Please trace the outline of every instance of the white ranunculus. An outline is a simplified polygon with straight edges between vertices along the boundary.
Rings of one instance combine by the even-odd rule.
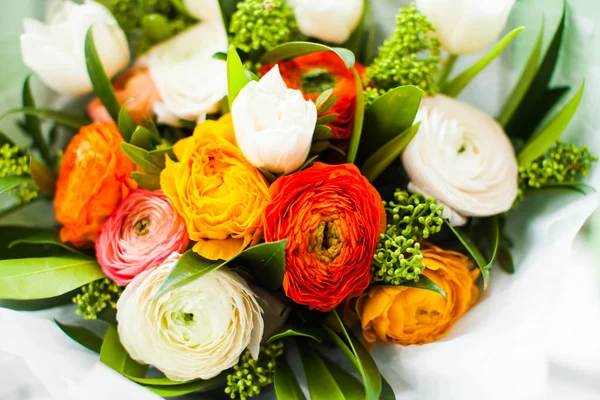
[[[232,116],[237,143],[248,161],[258,168],[263,168],[274,173],[288,174],[299,168],[305,161],[309,153],[316,124],[317,112],[315,104],[310,101],[306,101],[300,91],[288,88],[282,78],[277,65],[258,81],[252,81],[243,88],[234,102],[232,108]]]
[[[24,64],[35,73],[47,86],[60,93],[70,95],[82,95],[91,92],[93,88],[86,68],[84,44],[87,32],[92,25],[96,48],[109,79],[128,66],[130,59],[130,52],[126,36],[109,10],[102,5],[92,0],[86,0],[82,5],[67,1],[60,5],[45,23],[27,17],[24,21],[24,32],[20,38]]]
[[[475,53],[491,44],[497,40],[507,21],[510,12],[516,0],[496,0],[483,2],[479,0],[416,0],[417,8],[428,17],[435,28],[443,48],[452,54],[458,55]]]
[[[220,6],[218,0],[184,0],[184,5],[190,14],[194,17],[204,22],[209,21],[222,21],[222,16]]]
[[[408,190],[416,191],[435,198],[446,207],[446,216],[457,226],[467,221],[460,217],[478,216],[489,216],[504,212],[510,209],[517,195],[518,167],[513,147],[501,126],[492,118],[477,108],[458,100],[441,95],[424,98],[419,113],[421,124],[418,132],[403,152],[402,161],[411,181]]]
[[[117,304],[118,331],[123,345],[132,358],[142,363],[152,365],[161,371],[170,379],[176,381],[186,381],[196,379],[209,379],[234,366],[245,349],[249,350],[254,358],[258,357],[264,326],[261,309],[255,295],[244,280],[237,274],[224,268],[206,274],[186,285],[172,290],[157,298],[153,297],[169,274],[174,264],[181,256],[175,252],[163,264],[154,270],[138,275],[126,288]]]
[[[200,122],[204,120],[207,113],[218,111],[221,99],[227,94],[227,70],[225,61],[214,59],[213,55],[218,52],[226,52],[228,47],[228,39],[222,21],[218,20],[199,23],[170,39],[152,48],[144,58],[143,62],[148,68],[152,79],[162,99],[153,106],[159,122],[179,127],[181,119]]]
[[[288,3],[294,8],[296,18],[300,31],[304,34],[318,39],[327,42],[338,44],[346,42],[359,23],[363,12],[364,4],[362,0],[291,0]]]

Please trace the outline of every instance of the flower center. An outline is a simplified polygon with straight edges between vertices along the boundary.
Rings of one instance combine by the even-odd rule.
[[[329,71],[325,69],[317,69],[308,72],[301,76],[301,85],[303,93],[321,93],[325,91],[334,87],[336,83],[335,79]]]
[[[339,228],[334,219],[329,221],[321,221],[310,236],[309,243],[309,251],[319,259],[324,262],[331,262],[339,255],[343,246]]]
[[[145,217],[136,222],[134,226],[134,230],[137,235],[140,236],[144,236],[149,233],[150,227],[150,221],[149,217]]]

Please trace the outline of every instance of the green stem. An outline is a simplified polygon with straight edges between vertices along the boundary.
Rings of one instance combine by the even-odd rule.
[[[459,55],[449,54],[444,63],[443,68],[439,76],[438,81],[438,86],[441,90],[445,86],[448,79],[458,58]]]

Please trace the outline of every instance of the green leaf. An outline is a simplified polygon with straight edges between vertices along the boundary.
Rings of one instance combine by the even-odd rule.
[[[485,290],[488,286],[490,273],[489,268],[490,266],[479,249],[475,243],[465,231],[458,227],[454,227],[446,220],[444,220],[446,224],[452,231],[472,257],[475,261],[481,271],[484,287]]]
[[[370,23],[368,16],[371,11],[370,8],[369,0],[363,0],[363,11],[358,25],[344,45],[344,47],[351,51],[356,55],[361,55],[364,51],[365,40],[368,33],[368,30]]]
[[[338,98],[338,96],[334,95],[335,96],[331,96],[324,100],[324,102],[318,108],[318,114],[324,114],[330,111],[331,109],[335,104]]]
[[[105,277],[96,260],[89,258],[66,256],[64,257],[30,258],[6,260],[0,261],[0,298],[21,300],[38,299],[55,297],[82,286],[93,281]]]
[[[125,375],[143,378],[146,374],[148,367],[149,366],[140,364],[131,358],[121,343],[117,329],[114,327],[109,325],[100,350],[100,361],[111,368],[120,373]]]
[[[365,116],[365,126],[368,132],[362,141],[360,151],[361,158],[364,160],[375,151],[383,146],[395,137],[401,132],[405,131],[412,126],[420,106],[423,93],[420,89],[414,86],[401,86],[390,91],[378,98],[366,109]]]
[[[346,159],[348,163],[354,163],[357,155],[361,139],[365,112],[365,107],[364,94],[362,80],[356,69],[353,69],[356,87],[356,101],[354,119],[353,128]]]
[[[167,278],[163,283],[155,295],[155,298],[160,297],[169,291],[178,287],[180,287],[200,277],[205,274],[218,269],[223,266],[226,262],[209,260],[197,254],[191,248],[182,255],[172,268],[171,272]]]
[[[197,380],[186,382],[181,382],[173,381],[165,377],[157,378],[143,378],[132,376],[125,374],[126,377],[131,380],[142,385],[155,393],[164,397],[182,396],[190,393],[199,392],[205,392],[224,385],[226,376],[225,372],[213,378],[206,380]]]
[[[318,110],[319,109],[320,109],[323,104],[332,96],[333,92],[333,88],[331,88],[321,93],[317,99],[315,104]]]
[[[313,141],[319,141],[331,139],[333,136],[332,129],[329,127],[325,125],[317,125],[315,129],[315,131],[313,135]]]
[[[488,231],[487,238],[489,242],[490,249],[492,254],[485,268],[490,270],[493,264],[496,259],[499,247],[501,234],[500,229],[500,225],[497,216],[492,216],[485,219]]]
[[[318,118],[316,123],[317,127],[320,125],[325,125],[333,121],[340,116],[338,115],[340,114],[328,114]]]
[[[149,151],[153,149],[155,145],[159,143],[160,139],[154,132],[142,126],[135,127],[130,140],[130,144]]]
[[[596,192],[595,188],[585,183],[576,181],[569,181],[571,182],[551,183],[547,183],[543,185],[538,189],[534,189],[531,191],[540,190],[554,190],[571,191],[586,195],[590,192]]]
[[[5,177],[0,177],[0,194],[1,194],[31,181],[31,178],[22,177],[18,177],[9,176]]]
[[[408,281],[401,284],[399,286],[409,287],[414,288],[428,290],[435,292],[439,294],[445,298],[447,298],[446,293],[433,281],[425,275],[420,275],[418,281]]]
[[[345,400],[344,394],[338,386],[336,381],[323,361],[311,347],[305,345],[300,347],[300,352],[311,400]]]
[[[274,384],[276,396],[277,400],[307,400],[299,385],[289,365],[284,357],[280,357],[276,363],[275,369]]]
[[[320,357],[341,390],[346,400],[365,400],[365,395],[364,388],[361,382],[354,376],[326,357],[321,355]]]
[[[123,151],[131,161],[143,170],[149,174],[154,175],[158,175],[162,172],[162,167],[155,162],[150,153],[146,150],[128,143],[121,142],[121,147]]]
[[[421,123],[419,122],[398,135],[372,154],[365,162],[361,169],[362,174],[370,181],[374,182],[377,177],[389,167],[395,159],[397,159],[406,147],[418,132]]]
[[[249,81],[246,76],[244,67],[238,54],[234,46],[230,46],[228,53],[227,60],[228,97],[229,109],[232,110],[232,106],[237,96]]]
[[[78,343],[92,351],[100,353],[102,345],[102,339],[95,334],[91,331],[83,327],[79,326],[63,324],[55,319],[54,321],[65,334]]]
[[[160,176],[158,175],[147,174],[142,172],[135,171],[131,173],[132,180],[133,178],[140,188],[148,190],[158,190],[161,188],[160,183]]]
[[[508,97],[497,119],[500,124],[505,127],[511,119],[521,103],[529,88],[538,70],[538,62],[542,49],[544,29],[544,24],[542,20],[542,25],[533,49],[522,73],[517,83]]]
[[[289,327],[285,327],[281,332],[275,334],[268,339],[267,344],[275,341],[280,340],[286,337],[302,337],[311,339],[321,344],[323,340],[323,331],[317,327],[303,326],[293,326]]]
[[[528,120],[522,122],[522,127],[525,131],[533,133],[529,138],[534,138],[541,130],[536,130],[544,119],[548,116],[556,104],[561,100],[563,96],[572,89],[568,86],[563,86],[547,90],[545,96],[535,106],[531,108]]]
[[[11,114],[23,114],[53,121],[57,123],[77,130],[84,126],[88,125],[92,123],[89,119],[72,115],[65,113],[49,109],[35,108],[31,108],[20,108],[12,109],[3,114],[0,120]]]
[[[380,400],[396,400],[395,394],[392,387],[391,386],[387,380],[382,375],[381,380],[382,378],[382,389],[380,397]]]
[[[223,20],[225,28],[228,28],[231,20],[232,15],[235,13],[237,5],[241,0],[218,0]]]
[[[508,248],[504,247],[499,247],[497,255],[497,260],[501,268],[506,272],[510,274],[514,274],[515,270],[514,262],[511,254]]]
[[[24,128],[25,127],[27,133],[32,137],[34,145],[40,152],[41,155],[47,164],[52,165],[53,159],[47,142],[43,135],[42,125],[40,120],[37,116],[25,114]],[[36,106],[30,84],[31,76],[28,76],[24,83],[22,93],[22,102],[23,108],[35,108]]]
[[[12,146],[16,145],[15,144],[4,132],[0,131],[0,146],[5,145],[3,144],[8,144]]]
[[[10,243],[16,240],[24,238],[43,232],[53,232],[53,229],[44,229],[31,227],[13,226],[2,226],[2,233],[0,236],[0,259],[4,260],[8,259],[27,258],[43,256],[50,256],[53,254],[46,246],[29,245],[23,244],[25,245],[9,248]],[[57,250],[54,248],[50,250]]]
[[[0,307],[20,311],[36,311],[45,310],[56,307],[73,304],[72,299],[79,293],[80,289],[76,289],[59,296],[45,299],[27,300],[0,300]]]
[[[297,41],[298,42],[288,42],[277,47],[268,52],[261,58],[260,63],[264,65],[272,64],[299,56],[312,53],[324,51],[331,51],[338,55],[348,69],[354,68],[355,60],[354,53],[347,49],[337,47],[333,48],[322,44],[317,43]]]
[[[442,92],[451,97],[457,97],[467,85],[484,69],[501,53],[524,28],[525,27],[519,27],[510,32],[492,47],[479,61],[456,77],[450,82],[442,88]]]
[[[127,108],[127,103],[120,108],[118,116],[118,128],[122,136],[126,142],[130,142],[135,131],[137,126]]]
[[[86,257],[88,256],[83,253],[61,241],[57,232],[53,230],[38,230],[38,232],[34,235],[18,239],[11,242],[8,247],[11,248],[17,245],[22,244],[28,244],[47,245],[56,246],[66,250],[77,256]]]
[[[53,171],[45,164],[35,159],[31,158],[29,164],[30,174],[33,181],[36,185],[45,195],[49,197],[53,197],[55,192],[56,182],[57,178]]]
[[[554,118],[551,119],[525,146],[520,152],[518,156],[518,160],[519,166],[526,166],[545,153],[560,137],[570,122],[578,107],[583,95],[584,87],[584,82],[577,93]]]

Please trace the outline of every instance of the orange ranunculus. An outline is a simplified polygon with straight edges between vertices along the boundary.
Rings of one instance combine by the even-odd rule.
[[[175,162],[167,158],[166,167],[161,173],[160,182],[162,188],[186,223],[190,239],[197,242],[193,248],[196,253],[210,260],[229,259],[262,237],[261,221],[262,215],[270,199],[267,183],[261,173],[246,160],[236,144],[231,116],[227,114],[217,121],[207,121],[197,126],[192,137],[181,140],[174,145],[173,150],[179,161]]]
[[[321,311],[328,311],[339,305],[345,298],[360,295],[369,285],[371,263],[378,239],[380,227],[385,214],[379,193],[360,173],[357,167],[351,164],[335,165],[315,163],[312,167],[278,179],[270,188],[273,200],[266,210],[264,218],[265,240],[269,242],[287,239],[286,252],[286,267],[283,284],[286,295],[297,303],[307,305]]]
[[[430,343],[447,335],[454,324],[476,301],[479,291],[475,281],[479,275],[479,271],[465,255],[431,246],[423,251],[423,261],[426,267],[423,274],[436,283],[447,294],[447,299],[437,293],[428,290],[405,287],[373,286],[357,300],[356,310],[360,319],[365,340],[371,342],[395,343],[405,345]]]
[[[300,90],[306,99],[315,102],[321,93],[331,88],[333,89],[333,95],[338,97],[334,107],[325,115],[338,114],[336,119],[327,124],[331,129],[335,139],[348,139],[352,132],[354,120],[356,95],[356,85],[353,71],[347,69],[343,61],[335,53],[325,51],[300,56],[288,61],[278,63],[282,77],[289,88]],[[355,68],[363,78],[366,69],[360,64],[355,64]],[[265,74],[275,65],[266,65],[260,71],[261,76]]]
[[[140,124],[146,119],[151,119],[154,115],[153,105],[160,99],[160,95],[149,73],[147,68],[134,68],[129,70],[121,76],[115,80],[114,85],[115,94],[119,103],[122,105],[127,102],[127,108],[136,123]],[[88,113],[93,120],[98,123],[113,122],[113,119],[97,97],[88,106]]]
[[[56,218],[63,226],[59,235],[63,242],[70,242],[76,246],[92,245],[99,234],[103,223],[124,198],[128,195],[131,189],[138,187],[130,176],[135,167],[122,151],[119,144],[123,141],[117,127],[112,123],[85,125],[72,139],[67,147],[61,164],[54,202]]]

